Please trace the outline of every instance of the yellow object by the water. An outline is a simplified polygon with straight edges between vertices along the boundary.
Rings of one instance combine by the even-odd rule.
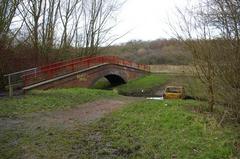
[[[167,86],[165,89],[165,90],[163,95],[164,99],[184,99],[185,97],[185,92],[183,87],[181,86]]]

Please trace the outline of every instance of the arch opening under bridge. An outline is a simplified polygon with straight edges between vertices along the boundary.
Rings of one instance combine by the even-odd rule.
[[[110,74],[106,75],[102,77],[98,78],[93,82],[91,86],[92,88],[103,89],[111,89],[113,87],[118,86],[124,84],[128,83],[127,82],[126,79],[125,79],[119,75],[115,74]]]

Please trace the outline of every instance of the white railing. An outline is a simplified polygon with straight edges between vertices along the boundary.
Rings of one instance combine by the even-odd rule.
[[[8,81],[8,89],[10,98],[12,95],[13,97],[13,87],[15,83],[16,85],[17,81],[16,79],[15,81],[13,77],[15,76],[15,77],[17,76],[20,80],[21,78],[21,76],[26,73],[32,72],[36,74],[38,69],[37,67],[35,68],[33,68],[20,71],[11,73],[9,74],[4,75],[4,77],[7,77]]]

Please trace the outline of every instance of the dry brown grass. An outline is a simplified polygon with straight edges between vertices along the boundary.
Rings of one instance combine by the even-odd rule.
[[[193,67],[188,65],[150,65],[150,71],[153,73],[175,73],[179,74],[177,73],[184,74],[191,74],[193,69]]]

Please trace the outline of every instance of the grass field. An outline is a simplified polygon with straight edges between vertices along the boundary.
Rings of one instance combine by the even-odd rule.
[[[111,114],[89,125],[82,125],[78,123],[74,128],[68,129],[57,126],[49,128],[42,127],[34,129],[32,127],[20,126],[6,130],[0,139],[1,145],[0,153],[3,158],[17,158],[21,156],[24,158],[82,158],[86,159],[99,158],[117,158],[121,159],[130,158],[132,159],[137,158],[145,159],[154,158],[161,158],[165,159],[172,158],[221,159],[236,158],[240,155],[238,149],[234,146],[240,139],[240,135],[236,128],[230,126],[223,128],[217,126],[217,121],[212,117],[190,111],[187,107],[193,107],[206,104],[203,102],[198,102],[190,100],[156,101],[147,101],[137,102]]]
[[[192,74],[193,70],[194,70],[193,66],[185,65],[168,65],[164,64],[166,65],[162,64],[164,65],[150,65],[150,71],[153,73],[172,73],[181,74],[183,73],[188,74]]]
[[[49,111],[59,109],[65,109],[73,107],[80,104],[99,99],[104,98],[117,96],[117,94],[112,91],[100,90],[95,90],[79,88],[73,88],[71,89],[56,89],[44,91],[32,91],[27,94],[28,95],[12,98],[6,98],[0,99],[0,117],[3,116],[14,116],[27,113],[36,112]]]
[[[118,90],[119,94],[128,95],[139,96],[143,96],[146,94],[148,94],[154,90],[152,89],[156,89],[155,88],[163,86],[167,81],[171,79],[171,75],[163,74],[154,74],[146,76],[145,76],[141,78],[134,80],[128,82],[128,83],[117,87],[116,90]]]
[[[240,135],[236,130],[229,128],[221,128],[217,127],[217,121],[213,118],[205,116],[201,114],[191,112],[186,109],[189,106],[193,107],[200,104],[206,104],[190,100],[186,101],[180,100],[174,101],[147,101],[133,104],[120,111],[114,113],[94,124],[92,132],[88,133],[88,144],[83,147],[84,151],[81,157],[93,158],[97,156],[99,158],[142,158],[146,159],[151,158],[174,158],[215,159],[219,159],[239,157],[240,154],[234,146],[235,142],[240,139]],[[91,137],[96,135],[97,139]]]

